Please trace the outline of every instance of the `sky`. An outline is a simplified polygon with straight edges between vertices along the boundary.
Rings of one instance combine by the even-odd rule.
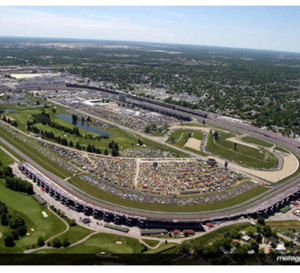
[[[204,45],[245,48],[300,52],[300,6],[292,7],[239,7],[179,6],[175,7],[169,6],[117,6],[111,7],[107,6],[87,7],[77,6],[57,7],[1,6],[0,11],[0,36],[16,36],[66,38],[97,39],[103,40],[134,41]]]

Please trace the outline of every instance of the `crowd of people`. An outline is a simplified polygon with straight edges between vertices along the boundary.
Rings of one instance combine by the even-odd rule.
[[[206,161],[195,160],[193,161],[190,160],[185,162],[162,161],[160,162],[140,162],[139,180],[139,184],[143,192],[147,192],[152,194],[167,195],[173,195],[193,193],[197,193],[218,192],[233,186],[240,181],[248,178],[245,176],[216,166],[212,166]]]
[[[136,172],[136,160],[132,159],[111,158],[99,157],[89,155],[93,162],[95,162],[96,166],[95,168],[89,170],[89,172],[95,175],[101,180],[109,181],[112,184],[125,188],[134,189],[134,179]]]
[[[169,152],[171,151],[165,151],[160,149],[144,148],[130,148],[120,151],[120,156],[124,157],[143,158],[168,158],[176,156],[174,155],[176,154]]]
[[[170,196],[147,194],[143,192],[136,190],[128,191],[127,189],[123,189],[119,187],[115,187],[110,183],[106,181],[99,182],[98,176],[92,175],[80,174],[79,178],[87,182],[96,186],[100,189],[111,194],[120,198],[139,202],[146,203],[151,203],[175,205],[184,206],[200,204],[211,204],[217,201],[220,201],[232,198],[249,190],[258,186],[256,184],[249,182],[242,183],[236,186],[225,191],[222,191],[215,194],[203,195],[194,196],[189,198],[182,198],[178,197]]]

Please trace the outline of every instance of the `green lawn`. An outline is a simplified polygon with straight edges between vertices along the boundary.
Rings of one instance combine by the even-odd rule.
[[[171,249],[175,248],[180,245],[179,244],[173,243],[163,243],[156,249],[150,249],[147,251],[143,253],[146,254],[156,254],[163,253]]]
[[[143,239],[144,242],[148,244],[146,245],[150,245],[148,246],[154,247],[158,245],[160,241],[157,240]]]
[[[269,148],[270,148],[274,145],[271,143],[267,142],[263,140],[248,136],[247,137],[243,137],[242,140],[249,143],[255,144]]]
[[[300,226],[300,222],[296,220],[287,220],[285,221],[266,221],[265,223],[271,227],[274,228],[292,228],[296,227],[299,228]]]
[[[169,143],[177,147],[182,148],[188,151],[198,154],[202,156],[207,156],[207,154],[201,151],[199,151],[192,149],[188,147],[184,147],[184,146],[190,137],[192,137],[201,140],[203,139],[203,133],[199,131],[188,129],[178,129],[171,133],[171,134],[167,140],[167,143]]]
[[[278,145],[275,149],[275,150],[287,153],[288,151],[285,149],[281,147],[278,147]]]
[[[13,253],[15,252],[20,253],[24,251],[27,247],[31,248],[33,244],[36,244],[39,236],[42,236],[45,240],[58,233],[65,229],[65,225],[58,217],[48,210],[46,206],[39,205],[37,201],[33,199],[33,197],[23,193],[13,191],[5,187],[3,180],[0,184],[0,200],[8,205],[9,211],[13,214],[18,215],[25,219],[28,227],[28,233],[30,233],[30,236],[21,237],[21,239],[16,242],[16,246],[12,248],[5,248],[3,245],[3,238],[0,239],[0,252],[4,253],[8,252]],[[47,218],[44,218],[41,213],[42,211],[46,212],[48,216]],[[30,231],[31,227],[36,231]]]
[[[275,168],[277,164],[277,160],[275,156],[271,153],[265,150],[264,154],[259,150],[244,145],[238,144],[237,146],[237,150],[234,150],[234,143],[225,139],[232,137],[234,135],[223,132],[222,131],[221,136],[218,140],[214,140],[212,132],[210,131],[207,146],[207,150],[212,153],[221,157],[241,163],[247,166],[258,168]]]
[[[2,145],[1,143],[0,145],[0,162],[1,162],[3,166],[5,166],[9,165],[15,161],[7,154],[1,149]]]
[[[186,143],[190,137],[192,137],[201,140],[203,139],[203,134],[202,132],[189,129],[179,129],[171,133],[167,141],[167,142],[175,146],[182,148]]]
[[[77,245],[73,247],[66,248],[54,249],[42,250],[35,253],[65,253],[63,254],[70,253],[81,253],[79,254],[88,253],[100,253],[102,252],[116,254],[131,254],[140,253],[142,249],[141,245],[139,241],[135,239],[127,237],[104,233],[100,233],[94,235],[86,241],[81,244]],[[121,241],[121,244],[117,243]]]
[[[71,226],[69,230],[64,234],[58,237],[56,237],[62,241],[64,238],[68,238],[71,244],[72,244],[82,239],[94,231],[90,230],[78,225],[74,226]]]

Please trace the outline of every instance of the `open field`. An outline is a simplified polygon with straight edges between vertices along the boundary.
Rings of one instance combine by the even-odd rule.
[[[255,144],[269,148],[270,148],[274,145],[271,143],[267,142],[263,140],[248,136],[247,137],[243,137],[242,140],[249,143]]]
[[[33,199],[33,197],[23,193],[13,191],[5,187],[4,182],[0,181],[0,200],[5,203],[8,207],[10,212],[14,215],[18,215],[25,219],[28,229],[29,236],[20,237],[20,239],[16,242],[16,246],[12,248],[3,248],[3,240],[0,239],[0,252],[4,253],[9,252],[15,252],[20,253],[24,251],[27,247],[31,248],[32,246],[37,244],[38,237],[42,236],[45,240],[58,233],[64,230],[65,226],[63,222],[56,216],[44,206],[39,205],[36,200]],[[42,211],[46,212],[48,216],[47,218],[43,218]],[[1,228],[4,226],[0,226],[0,230]],[[30,230],[33,229],[34,231]]]
[[[89,239],[81,244],[72,247],[66,248],[55,249],[41,250],[35,253],[55,253],[59,254],[62,253],[66,254],[81,253],[79,254],[88,253],[95,253],[99,254],[102,252],[116,254],[131,254],[140,253],[142,249],[140,242],[136,239],[131,238],[127,237],[104,233],[98,233],[89,238]],[[117,242],[122,242],[120,243]]]
[[[300,226],[300,222],[296,220],[288,220],[286,221],[266,221],[266,224],[272,227],[273,228],[292,228],[296,227],[299,228]]]
[[[171,134],[167,140],[167,143],[169,143],[177,147],[182,148],[186,150],[191,152],[196,153],[202,156],[206,156],[207,154],[201,151],[200,147],[202,139],[203,139],[203,133],[199,131],[197,131],[190,129],[178,129],[171,133]],[[195,149],[195,141],[199,143],[199,148]],[[191,141],[193,142],[190,146]],[[190,139],[195,139],[194,141]]]
[[[3,166],[5,166],[9,165],[15,161],[1,149],[2,145],[1,143],[0,148],[0,162],[1,162]]]
[[[82,239],[93,232],[94,231],[85,228],[79,225],[75,225],[77,226],[70,226],[70,229],[64,234],[57,237],[59,239],[60,239],[62,242],[64,238],[68,238],[70,243],[71,244],[72,244]]]
[[[160,253],[162,254],[171,249],[173,249],[180,245],[179,244],[173,243],[163,243],[156,249],[150,249],[147,251],[143,253],[148,254],[160,254]]]
[[[216,155],[218,155],[224,158],[238,162],[250,167],[259,168],[264,168],[266,169],[271,168],[275,168],[277,164],[277,160],[275,156],[271,153],[265,150],[263,152],[253,148],[248,147],[244,145],[238,144],[236,150],[234,150],[234,143],[225,139],[232,137],[234,135],[222,132],[220,138],[215,140],[212,133],[210,131],[207,146],[207,150]]]

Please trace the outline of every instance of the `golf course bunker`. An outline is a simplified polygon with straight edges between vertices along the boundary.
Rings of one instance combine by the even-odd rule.
[[[239,144],[253,148],[259,150],[258,146],[254,144],[252,144],[245,142],[242,141],[237,139],[236,137],[230,137],[232,138],[227,138],[226,140],[231,142]]]
[[[44,218],[47,218],[48,216],[48,214],[44,211],[41,212]]]
[[[200,146],[201,148],[201,140],[191,137],[191,139],[190,137],[184,146],[185,147],[186,147],[190,148],[194,150],[201,151]]]
[[[258,170],[247,168],[231,162],[229,164],[229,169],[230,167],[233,169],[242,171],[242,172],[250,174],[258,177],[273,183],[275,183],[291,175],[296,172],[299,166],[299,164],[298,160],[292,153],[288,153],[280,152],[279,154],[282,156],[283,160],[283,165],[281,169],[280,170],[270,171]],[[223,165],[224,165],[225,161],[225,160],[216,157],[212,157],[215,158],[217,162]]]

